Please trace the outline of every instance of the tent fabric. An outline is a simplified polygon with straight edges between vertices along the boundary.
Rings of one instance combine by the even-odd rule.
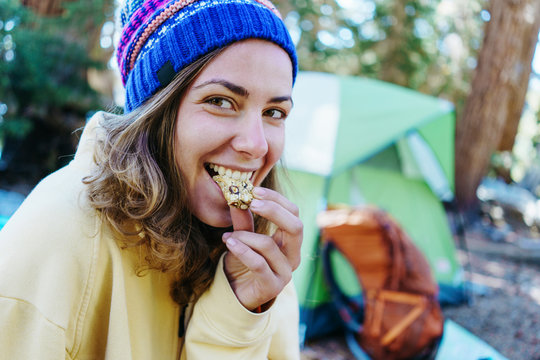
[[[453,110],[448,102],[435,98],[395,85],[375,80],[356,77],[335,77],[336,80],[341,82],[341,104],[340,129],[336,143],[341,145],[335,150],[335,162],[333,168],[334,172],[339,172],[349,168],[359,160],[367,158],[402,137],[411,129],[417,128],[442,114]],[[309,76],[317,77],[321,75],[305,74]],[[346,144],[355,146],[344,146]]]
[[[420,171],[433,192],[441,201],[449,202],[453,200],[454,196],[446,177],[433,152],[429,146],[417,132],[411,132],[407,137],[408,143],[411,148],[413,156],[416,158],[416,163],[420,166]]]
[[[327,176],[343,171],[359,161],[367,158],[405,135],[408,131],[454,111],[451,104],[443,100],[435,98],[395,85],[375,80],[355,77],[341,77],[330,74],[320,73],[302,72],[301,81],[297,81],[293,93],[295,105],[287,124],[286,137],[295,139],[288,141],[285,150],[285,157],[290,168]],[[453,173],[447,167],[444,172],[453,185]],[[448,159],[439,158],[442,164],[448,165]],[[438,157],[449,156],[448,152],[441,154],[436,153]],[[342,145],[354,143],[354,147]],[[451,161],[453,168],[453,157]]]
[[[306,123],[302,121],[287,121],[286,132],[286,139],[291,137],[294,141],[288,141],[285,151],[286,165],[290,168],[324,176],[329,175],[332,171],[335,145],[339,121],[340,84],[333,76],[303,76],[302,81],[295,84],[293,95],[295,105],[291,115],[296,119],[309,119],[309,127],[305,127]],[[323,91],[312,91],[314,87]]]
[[[450,198],[454,188],[454,110],[450,103],[395,85],[376,80],[319,73],[300,72],[293,92],[294,108],[287,120],[285,149],[283,160],[291,185],[286,189],[289,197],[299,206],[301,219],[304,223],[304,240],[302,248],[302,263],[293,275],[300,301],[302,326],[308,338],[337,327],[335,314],[331,314],[330,296],[322,277],[319,254],[319,232],[315,220],[318,213],[326,208],[327,204],[340,203],[354,205],[373,204],[389,212],[403,227],[426,256],[443,291],[459,288],[462,284],[462,272],[456,258],[454,244],[440,196]],[[338,257],[331,262],[339,269],[345,292],[359,297],[361,290],[355,282],[354,272],[347,275],[347,262]]]
[[[453,360],[457,359],[464,360],[479,360],[483,359],[496,360],[509,360],[487,343],[456,323],[448,319],[445,321],[443,337],[437,354],[434,360]]]

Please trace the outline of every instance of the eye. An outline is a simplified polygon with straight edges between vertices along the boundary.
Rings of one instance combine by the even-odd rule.
[[[224,98],[220,97],[214,97],[207,99],[205,102],[208,104],[225,109],[233,109],[233,105],[232,102]]]
[[[264,112],[263,115],[274,119],[284,119],[288,116],[287,115],[284,111],[277,109],[269,109]]]

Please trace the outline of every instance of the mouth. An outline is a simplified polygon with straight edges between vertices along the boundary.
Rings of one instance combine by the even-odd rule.
[[[253,199],[253,185],[250,181],[253,175],[253,172],[242,172],[238,170],[231,169],[218,165],[209,163],[204,165],[212,179],[219,187],[228,205],[234,207],[244,210],[248,209]]]
[[[211,178],[217,175],[219,175],[223,177],[227,177],[235,180],[244,181],[251,181],[254,171],[248,172],[244,172],[237,170],[226,168],[222,166],[211,163],[206,163],[205,167]]]

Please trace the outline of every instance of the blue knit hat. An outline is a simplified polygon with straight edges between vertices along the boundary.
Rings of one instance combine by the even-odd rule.
[[[150,97],[170,82],[178,71],[209,52],[237,41],[251,38],[264,39],[275,43],[284,49],[290,56],[293,66],[293,82],[297,72],[297,59],[294,45],[277,9],[267,0],[127,0],[120,14],[123,28],[117,51],[117,58],[126,92],[125,113],[129,112],[141,105]]]

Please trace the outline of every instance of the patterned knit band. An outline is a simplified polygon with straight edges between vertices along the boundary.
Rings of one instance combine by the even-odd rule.
[[[297,59],[294,45],[279,13],[269,0],[127,0],[121,15],[123,29],[117,49],[117,58],[123,82],[126,88],[126,98],[125,111],[129,112],[138,107],[159,90],[167,85],[175,74],[187,65],[214,50],[240,40],[251,38],[264,39],[275,43],[284,49],[289,55],[293,64],[293,81],[297,71]]]

